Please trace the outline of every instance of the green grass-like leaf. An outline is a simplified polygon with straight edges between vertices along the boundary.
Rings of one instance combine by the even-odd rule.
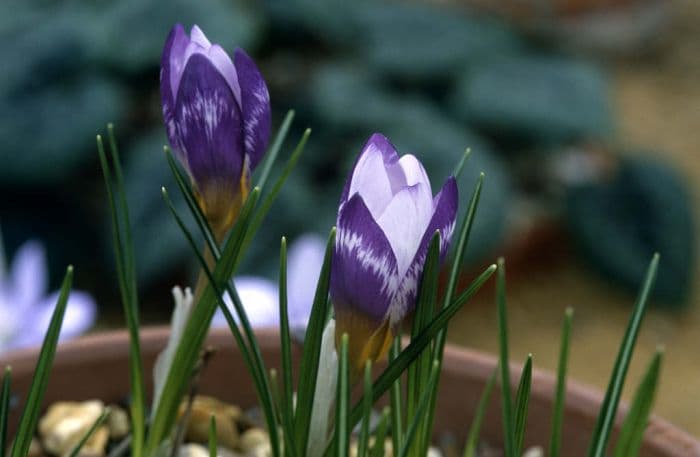
[[[655,254],[648,268],[640,294],[624,335],[602,406],[597,421],[588,454],[589,457],[604,457],[610,436],[627,372],[646,307],[657,274],[659,259],[659,255]]]
[[[294,428],[293,387],[294,389],[293,379],[291,347],[291,340],[288,315],[287,278],[287,247],[286,238],[282,237],[280,249],[279,303],[280,309],[280,334],[282,369],[283,389],[280,409],[282,417],[282,425],[291,437],[291,432]],[[290,451],[294,453],[296,449],[291,446]]]
[[[129,335],[129,369],[131,402],[130,409],[132,428],[132,449],[133,457],[141,457],[145,438],[145,393],[143,369],[140,346],[138,300],[133,243],[132,238],[120,159],[112,124],[108,124],[108,133],[112,163],[116,182],[113,178],[101,136],[97,135],[97,148],[106,188],[111,216],[113,241],[120,293]]]
[[[468,434],[463,455],[465,457],[476,457],[476,452],[482,424],[487,410],[491,394],[496,380],[498,376],[498,369],[489,377],[476,409],[473,421]]]
[[[287,179],[295,167],[304,150],[307,141],[311,133],[311,129],[307,128],[284,166],[281,174],[275,182],[270,191],[263,197],[259,208],[255,213],[252,220],[250,229],[247,233],[243,245],[242,252],[245,253],[247,249],[252,242],[253,238],[262,224],[273,204],[283,187]]]
[[[262,190],[264,189],[274,164],[275,163],[282,145],[288,134],[289,130],[295,116],[295,110],[289,110],[286,115],[274,139],[264,156],[265,157],[264,161],[260,167],[260,175],[255,185]]]
[[[336,450],[336,457],[348,457],[349,443],[350,428],[348,422],[348,411],[350,398],[349,377],[348,346],[349,338],[346,332],[341,337],[341,341],[338,362],[338,373],[336,403],[336,418],[335,422]]]
[[[410,450],[411,450],[413,441],[416,436],[421,423],[423,422],[423,415],[426,414],[428,406],[430,403],[431,389],[427,388],[421,392],[420,400],[417,406],[416,413],[409,425],[402,446],[398,455],[400,457],[407,457]],[[428,386],[430,386],[434,383],[437,382],[438,376],[439,365],[437,361],[434,361],[432,365],[428,380]]]
[[[210,420],[208,437],[209,457],[217,457],[218,453],[217,448],[218,447],[217,440],[217,434],[216,417],[212,413]]]
[[[522,452],[525,434],[532,377],[532,355],[529,353],[523,368],[516,396],[514,415],[514,443],[516,447],[516,455],[521,455]]]
[[[315,390],[320,356],[322,337],[328,314],[328,293],[330,278],[332,256],[334,251],[336,231],[334,227],[330,233],[327,244],[322,268],[320,273],[308,326],[305,336],[303,354],[299,370],[299,379],[297,393],[297,406],[294,420],[295,424],[295,436],[298,455],[305,455],[308,441],[312,409],[314,402]]]
[[[551,434],[548,457],[559,457],[561,448],[561,441],[564,411],[566,391],[566,382],[570,342],[570,338],[573,315],[573,308],[568,308],[565,313],[564,322],[562,328],[560,350],[557,374],[557,382],[552,417]]]
[[[385,444],[386,436],[390,418],[390,407],[385,407],[382,412],[375,436],[374,444],[371,450],[370,457],[383,457],[385,454]]]
[[[503,258],[498,259],[497,286],[496,296],[498,317],[499,347],[499,361],[501,385],[501,399],[504,434],[504,452],[506,457],[517,457],[515,443],[515,434],[510,380],[508,335],[505,281],[505,262]]]
[[[54,357],[72,283],[73,273],[73,267],[69,266],[63,281],[57,303],[42,345],[30,388],[21,416],[11,452],[11,457],[25,457],[28,453],[30,445],[41,411],[41,406],[48,382],[51,367]]]
[[[277,437],[277,428],[276,419],[278,415],[274,407],[273,395],[270,387],[265,368],[254,334],[234,285],[231,281],[226,281],[223,286],[229,294],[241,323],[240,328],[228,307],[224,301],[222,288],[214,277],[203,255],[199,250],[193,237],[174,207],[166,191],[163,187],[162,192],[165,201],[176,221],[189,243],[200,265],[205,276],[214,290],[215,296],[219,306],[235,339],[256,388],[256,392],[269,429],[270,437]],[[288,434],[284,437],[288,447],[292,442],[292,436]],[[220,260],[220,254],[212,250],[215,259]],[[240,247],[242,237],[239,233],[237,240]],[[278,443],[273,443],[273,449],[278,449]],[[245,333],[245,339],[241,331],[241,327]]]
[[[0,395],[0,457],[5,457],[7,448],[7,430],[9,415],[10,391],[12,370],[10,366],[6,366],[2,383],[2,389]]]
[[[91,426],[88,430],[81,438],[78,443],[74,446],[68,455],[68,457],[77,457],[83,447],[93,435],[98,428],[103,424],[108,417],[111,412],[110,408],[106,407],[100,415]]]
[[[462,156],[457,164],[454,169],[452,175],[453,176],[458,179],[460,177],[465,165],[467,161],[471,155],[471,148],[466,148]]]
[[[363,410],[363,414],[357,448],[357,457],[366,457],[368,452],[369,444],[369,432],[372,408],[372,364],[371,360],[367,360],[365,366],[363,382],[364,380],[363,388],[364,387],[362,400]]]
[[[405,409],[402,403],[403,396],[401,384],[401,376],[399,375],[394,380],[390,388],[390,400],[391,428],[392,432],[391,436],[393,449],[400,449],[400,444],[403,439],[403,427],[402,414]],[[389,365],[394,363],[401,351],[401,335],[399,331],[392,343],[388,357]]]
[[[184,394],[204,340],[208,332],[209,325],[217,306],[221,300],[221,288],[216,288],[213,284],[226,284],[231,276],[240,251],[243,238],[248,227],[252,211],[259,197],[260,189],[254,188],[250,193],[231,232],[224,246],[223,252],[213,272],[214,283],[210,282],[204,290],[198,302],[194,306],[176,353],[164,387],[158,407],[154,415],[146,445],[146,455],[151,455],[168,434],[172,427],[180,401]],[[276,431],[270,430],[271,437]]]
[[[447,307],[442,309],[425,329],[393,360],[376,380],[373,387],[373,402],[377,400],[392,387],[395,381],[427,346],[466,302],[472,297],[497,269],[496,265],[491,265],[475,279],[465,291]],[[362,417],[361,404],[354,406],[351,412],[350,421],[351,426],[356,425]]]
[[[663,355],[663,349],[658,349],[655,355],[649,365],[637,389],[631,406],[625,418],[613,455],[615,457],[630,457],[639,455],[639,451],[641,447],[644,435],[652,409],[656,392],[657,391]]]

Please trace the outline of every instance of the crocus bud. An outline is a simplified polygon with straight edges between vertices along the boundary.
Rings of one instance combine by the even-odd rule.
[[[362,369],[367,359],[375,360],[386,353],[397,325],[415,306],[419,281],[423,270],[429,244],[434,233],[439,229],[441,237],[440,252],[442,261],[447,250],[454,228],[458,202],[458,191],[454,177],[450,177],[437,195],[433,198],[430,182],[422,164],[411,154],[400,158],[392,144],[383,135],[374,134],[365,145],[345,185],[338,212],[336,241],[331,273],[330,292],[335,312],[337,341],[343,333],[349,334],[349,356],[355,373]]]
[[[213,228],[219,232],[225,232],[233,223],[250,188],[250,173],[261,160],[269,140],[271,118],[269,96],[265,81],[254,63],[244,51],[238,48],[234,52],[233,61],[220,45],[210,43],[202,31],[195,25],[188,36],[181,25],[177,23],[169,34],[164,47],[161,64],[160,85],[163,113],[169,141],[176,155],[190,176],[201,207]]]

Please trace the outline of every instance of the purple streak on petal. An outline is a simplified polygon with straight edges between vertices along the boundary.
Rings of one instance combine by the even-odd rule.
[[[335,250],[332,265],[330,287],[330,291],[334,306],[349,307],[359,311],[378,322],[384,318],[398,285],[396,258],[386,237],[375,221],[360,195],[355,193],[339,212]]]
[[[310,315],[316,288],[316,284],[320,274],[325,253],[326,242],[324,238],[314,234],[305,234],[292,243],[289,250],[288,263],[288,310],[290,325],[293,327],[306,326]]]
[[[34,241],[28,241],[21,246],[14,257],[10,271],[11,288],[7,291],[9,294],[10,305],[16,308],[17,312],[23,312],[26,308],[30,307],[40,301],[46,291],[47,285],[47,272],[45,251],[41,243]]]
[[[249,276],[241,276],[234,279],[235,286],[245,310],[250,323],[252,327],[274,327],[279,325],[279,316],[278,293],[276,285],[270,281],[261,277]],[[222,313],[219,309],[215,315],[212,322],[212,327],[218,327],[227,326],[227,322]],[[236,322],[240,322],[237,315],[230,296],[226,292],[224,299]]]
[[[402,282],[391,306],[390,315],[390,322],[392,326],[401,321],[406,314],[412,310],[415,304],[418,282],[422,273],[430,241],[435,231],[439,230],[441,235],[440,254],[440,261],[443,261],[449,247],[454,230],[458,203],[458,191],[455,178],[450,176],[435,198],[435,210],[421,240],[420,245]]]
[[[234,53],[235,70],[238,74],[238,81],[240,85],[240,97],[244,126],[244,141],[246,153],[249,157],[251,170],[255,168],[262,158],[268,145],[271,127],[271,113],[269,93],[265,81],[253,60],[242,50],[242,49],[237,48]]]
[[[176,95],[176,89],[179,85],[180,79],[185,62],[184,57],[185,50],[190,41],[187,37],[181,24],[176,24],[171,31],[165,43],[161,60],[160,79],[160,88],[163,116],[169,141],[180,159],[184,162],[184,158],[180,149],[180,145],[176,125],[174,119],[174,107]]]
[[[190,58],[183,74],[175,108],[175,118],[181,143],[187,158],[188,167],[201,192],[207,191],[203,188],[212,185],[228,187],[233,191],[238,187],[241,178],[243,163],[242,141],[243,137],[241,114],[232,91],[223,76],[205,56],[196,53]]]
[[[385,177],[381,177],[381,186],[383,190],[382,195],[392,194],[396,192],[396,187],[403,187],[405,184],[402,171],[394,166],[398,164],[398,155],[395,148],[384,135],[375,132],[368,140],[363,147],[354,164],[352,170],[347,179],[341,195],[340,206],[342,207],[355,192],[358,186],[356,179],[362,180],[361,175],[368,172],[373,173],[372,167],[367,167],[368,160],[375,166],[380,168],[374,171],[377,175],[382,168]],[[386,183],[388,181],[389,192],[386,191]],[[381,156],[381,162],[376,158]]]
[[[396,257],[399,277],[404,277],[418,249],[426,229],[431,219],[433,211],[433,201],[429,189],[426,194],[423,184],[419,183],[410,187],[406,187],[396,194],[378,219],[377,223],[388,240]]]

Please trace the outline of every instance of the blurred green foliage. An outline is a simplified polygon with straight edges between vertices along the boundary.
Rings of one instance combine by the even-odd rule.
[[[608,184],[571,189],[565,206],[532,192],[514,161],[527,157],[540,158],[583,140],[607,141],[615,135],[605,75],[596,65],[527,39],[503,21],[429,5],[335,0],[268,0],[260,3],[237,0],[164,1],[160,0],[89,1],[7,0],[0,5],[0,44],[5,60],[0,81],[0,188],[7,197],[0,204],[2,224],[10,249],[35,236],[46,240],[54,260],[76,263],[79,287],[94,290],[102,302],[113,292],[109,230],[93,137],[110,121],[115,123],[125,162],[140,278],[146,286],[182,280],[191,256],[160,197],[161,184],[176,194],[161,148],[165,141],[158,90],[158,71],[162,44],[173,23],[199,24],[211,40],[230,50],[239,45],[255,57],[268,82],[273,104],[273,122],[280,122],[287,108],[297,109],[297,119],[284,153],[288,154],[304,127],[314,129],[305,153],[251,249],[246,271],[273,275],[276,270],[279,236],[293,237],[307,231],[325,232],[335,221],[336,204],[344,178],[363,142],[374,130],[386,134],[402,152],[417,154],[426,165],[436,191],[468,146],[473,152],[460,181],[461,194],[468,195],[480,170],[487,176],[467,262],[473,265],[493,256],[513,234],[509,222],[514,202],[527,193],[549,208],[568,208],[563,215],[583,252],[600,270],[630,286],[639,283],[639,269],[655,249],[674,267],[661,269],[658,289],[664,299],[676,300],[683,295],[662,292],[687,290],[692,259],[692,224],[687,199],[678,198],[684,187],[675,175],[666,172],[664,181],[651,184],[631,172]],[[611,189],[635,189],[648,195],[658,211],[647,213],[647,225],[657,222],[638,242],[619,243],[618,238],[645,220],[624,200],[610,196]],[[647,163],[644,176],[658,176],[659,164]],[[159,288],[159,300],[168,300]]]

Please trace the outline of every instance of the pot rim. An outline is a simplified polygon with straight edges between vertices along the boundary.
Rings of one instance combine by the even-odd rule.
[[[89,363],[90,360],[123,358],[123,354],[129,350],[129,335],[126,328],[93,333],[59,344],[54,362],[66,366]],[[669,455],[687,456],[700,455],[700,441],[679,427],[656,415],[652,415],[645,433],[644,443],[658,451],[665,452]],[[494,355],[470,348],[447,344],[444,353],[443,373],[448,372],[455,376],[467,376],[487,380],[499,363]],[[575,415],[595,418],[605,395],[592,386],[573,380],[567,380],[565,409],[567,416]],[[0,365],[12,366],[13,374],[32,373],[39,353],[39,348],[27,348],[0,354]],[[550,371],[533,368],[532,376],[531,399],[551,403],[556,387],[556,376]],[[165,325],[143,327],[140,332],[142,347],[164,347],[170,334],[170,327]],[[255,328],[256,337],[261,348],[279,347],[279,335],[278,328]],[[207,342],[217,344],[233,342],[230,330],[224,327],[211,329]],[[515,388],[523,364],[511,363],[510,367]],[[620,425],[628,406],[622,401],[616,419],[616,425]]]

